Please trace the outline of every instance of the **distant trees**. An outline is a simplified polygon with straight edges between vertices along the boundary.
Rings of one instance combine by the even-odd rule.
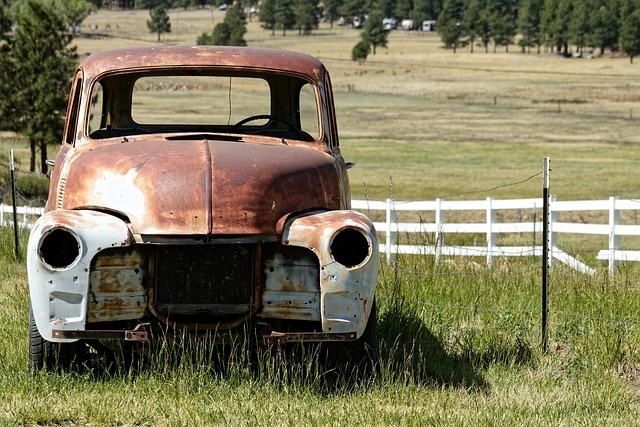
[[[375,55],[378,46],[383,47],[387,47],[387,35],[388,31],[384,29],[383,24],[384,15],[381,10],[374,9],[368,16],[364,24],[364,27],[361,36],[363,41],[367,43],[372,49],[372,53]]]
[[[65,20],[74,34],[78,31],[80,25],[91,12],[92,8],[92,4],[86,0],[56,0],[58,9],[62,11]]]
[[[276,28],[281,30],[284,38],[287,30],[293,29],[295,21],[294,0],[275,0],[275,8],[274,12],[275,22]]]
[[[164,5],[161,4],[150,10],[150,18],[147,22],[148,29],[152,33],[157,33],[157,40],[160,41],[162,33],[167,33],[171,32],[171,26],[170,19],[168,15],[167,11]]]
[[[506,51],[515,41],[521,48],[523,53],[530,52],[532,47],[537,47],[538,54],[542,45],[553,51],[568,56],[575,50],[582,55],[585,48],[598,49],[601,55],[608,49],[615,51],[621,48],[626,52],[634,52],[622,46],[622,28],[626,20],[640,9],[640,0],[444,0],[439,2],[438,31],[445,47],[455,51],[461,46],[469,44],[472,53],[476,43],[480,42],[488,52],[488,43],[493,42],[495,51],[497,46],[504,46]],[[395,0],[395,13],[411,16],[415,16],[416,5],[429,0]],[[625,40],[634,39],[629,33],[634,28],[632,24],[627,24]]]
[[[319,6],[319,0],[295,0],[294,8],[295,26],[298,30],[298,35],[310,35],[313,29],[317,28],[319,24],[321,10]]]
[[[8,19],[4,7],[0,7],[0,37],[4,40],[0,46],[0,88],[2,92],[0,99],[0,114],[3,118],[2,124],[4,128],[24,135],[29,141],[31,153],[30,168],[32,172],[36,170],[36,151],[40,149],[40,169],[45,174],[47,170],[47,144],[59,143],[64,125],[64,117],[70,80],[77,58],[74,48],[68,47],[73,39],[61,10],[57,9],[55,2],[47,2],[35,0],[25,0],[15,11],[15,31],[11,37],[7,33]],[[0,6],[6,6],[5,1],[1,0]]]
[[[205,33],[201,34],[196,41],[198,45],[247,46],[247,42],[243,39],[246,32],[246,17],[242,8],[238,5],[233,5],[227,10],[223,22],[217,24],[214,28],[211,34]]]
[[[276,0],[264,0],[261,4],[258,17],[262,24],[262,28],[269,29],[272,31],[272,35],[275,35],[276,24],[276,19],[275,8]]]
[[[629,55],[631,64],[633,61],[634,57],[640,54],[640,9],[634,12],[629,14],[624,20],[620,33],[620,44],[623,50]]]
[[[464,0],[445,0],[444,3],[443,8],[438,18],[437,27],[445,47],[452,48],[454,53],[463,42],[463,37],[465,33],[464,23],[465,5]]]
[[[370,51],[370,46],[365,40],[360,40],[352,49],[351,56],[353,61],[357,61],[361,65],[367,58]]]

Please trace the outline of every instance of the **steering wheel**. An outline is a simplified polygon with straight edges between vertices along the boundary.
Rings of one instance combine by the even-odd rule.
[[[232,126],[235,128],[238,128],[249,122],[257,120],[271,120],[279,122],[285,124],[288,128],[288,130],[293,131],[299,134],[299,130],[289,121],[283,118],[273,115],[266,114],[262,115],[256,115],[250,116],[241,120]]]

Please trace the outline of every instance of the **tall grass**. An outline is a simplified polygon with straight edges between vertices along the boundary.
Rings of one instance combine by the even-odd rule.
[[[553,270],[550,298],[551,350],[546,356],[540,351],[540,278],[535,259],[499,261],[491,270],[470,260],[433,262],[430,257],[399,257],[393,265],[382,264],[377,293],[379,347],[368,368],[326,363],[326,346],[293,346],[285,348],[256,348],[251,339],[237,337],[225,343],[212,336],[197,338],[182,336],[153,340],[139,359],[127,360],[126,353],[111,345],[112,355],[102,351],[93,352],[83,368],[71,372],[30,374],[27,368],[27,324],[28,300],[24,266],[12,258],[10,229],[0,231],[0,308],[0,416],[7,423],[178,424],[240,423],[245,424],[445,423],[476,424],[559,422],[573,423],[634,422],[640,390],[640,335],[638,275],[633,269],[623,270],[614,278],[581,276],[558,265]]]

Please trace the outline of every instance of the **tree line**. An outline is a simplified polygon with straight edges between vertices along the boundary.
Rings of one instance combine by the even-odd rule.
[[[495,51],[498,45],[507,49],[516,42],[523,52],[529,52],[532,47],[540,53],[541,47],[568,56],[575,49],[575,53],[582,54],[586,48],[597,50],[602,54],[607,50],[616,51],[622,49],[633,59],[640,51],[640,0],[445,0],[438,18],[438,30],[445,46],[454,50],[462,46],[469,46],[471,52],[477,42],[487,51],[491,42]]]

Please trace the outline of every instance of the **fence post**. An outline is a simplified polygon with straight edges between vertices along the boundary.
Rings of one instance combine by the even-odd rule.
[[[541,332],[543,352],[547,354],[548,346],[548,295],[549,275],[550,261],[552,258],[549,253],[549,246],[553,251],[553,245],[551,242],[551,228],[550,220],[552,216],[550,212],[549,196],[550,180],[550,158],[545,156],[543,170],[543,208],[542,253],[542,262],[541,311]]]
[[[549,258],[549,266],[553,266],[554,262],[554,251],[557,246],[557,233],[553,231],[554,227],[554,223],[557,222],[558,213],[553,211],[553,206],[557,200],[556,196],[549,196],[549,212],[548,216],[549,232],[549,248],[551,252]]]
[[[492,267],[493,255],[493,248],[496,242],[494,233],[493,232],[493,223],[495,219],[495,214],[492,208],[492,197],[487,197],[486,217],[487,229],[486,239],[487,249],[487,254],[486,258],[488,267]]]
[[[16,199],[16,191],[15,172],[14,153],[12,148],[10,151],[10,177],[11,181],[12,203],[13,216],[14,236],[14,244],[15,256],[16,260],[20,260],[20,255],[19,238],[18,231]]]
[[[616,196],[609,196],[609,250],[608,271],[611,276],[615,273],[615,267],[616,263],[615,252],[618,248],[619,244],[619,238],[616,234],[616,226],[619,222],[619,213],[616,209]]]
[[[441,255],[441,249],[444,243],[443,241],[444,237],[442,230],[442,226],[444,221],[442,207],[442,199],[438,198],[436,200],[435,221],[436,225],[435,242],[435,262],[438,263],[440,259]]]
[[[389,264],[393,262],[395,258],[395,254],[393,251],[393,247],[395,244],[396,237],[396,233],[392,232],[392,226],[395,222],[395,211],[393,208],[393,203],[392,199],[388,198],[386,200],[386,224],[385,241],[385,245],[386,259]]]
[[[4,226],[5,225],[4,214],[4,204],[2,203],[0,203],[0,226]]]

